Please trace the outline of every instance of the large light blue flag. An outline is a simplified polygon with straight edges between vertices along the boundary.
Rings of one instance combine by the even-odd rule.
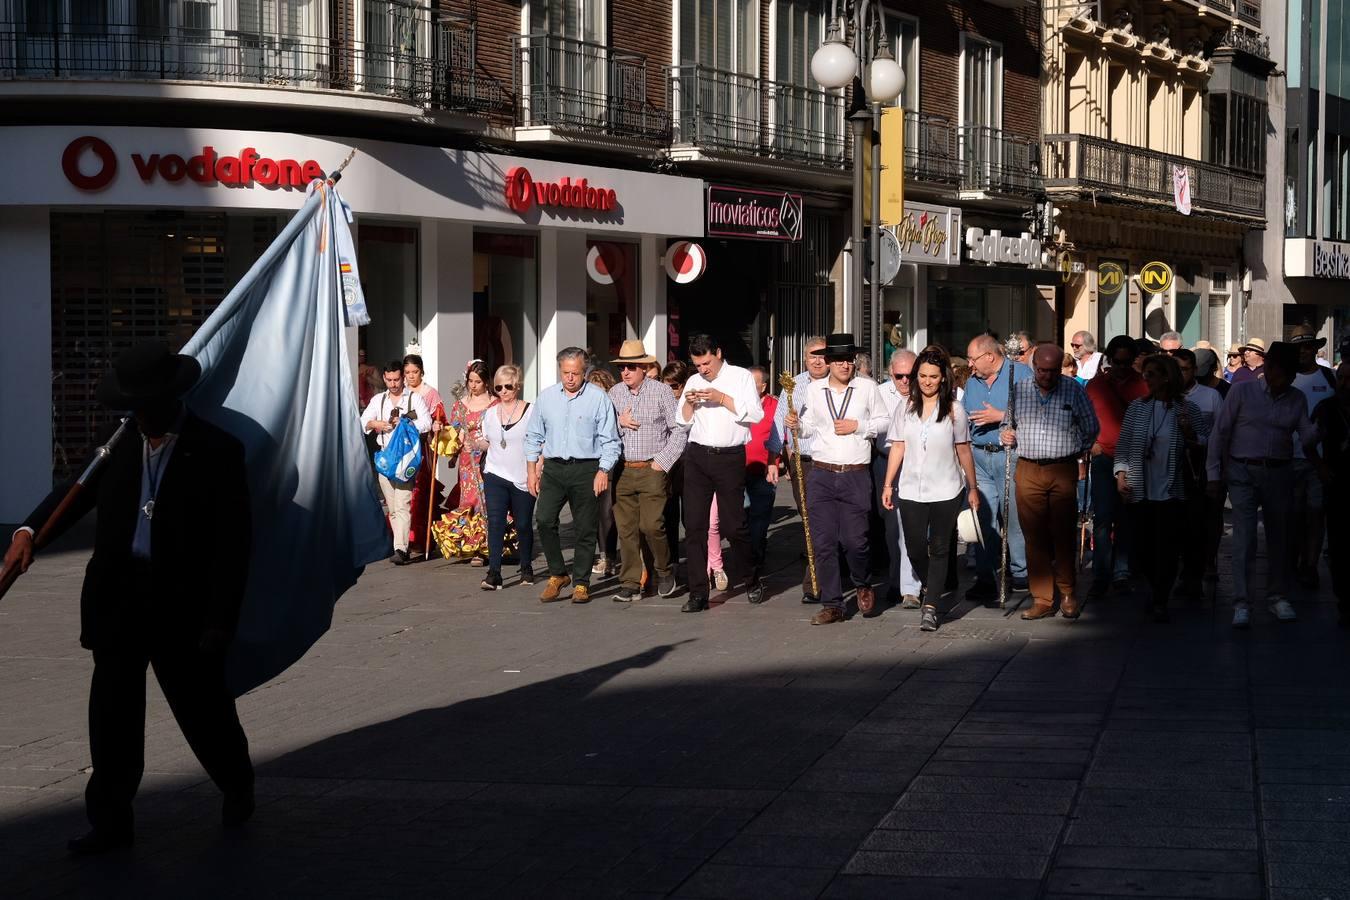
[[[245,446],[253,521],[253,539],[248,584],[227,673],[236,696],[276,676],[302,657],[329,628],[335,603],[356,581],[364,566],[391,554],[391,542],[361,431],[343,324],[364,324],[365,312],[355,273],[345,207],[333,186],[315,182],[306,203],[182,350],[200,361],[203,374],[186,401],[194,413],[237,437]]]

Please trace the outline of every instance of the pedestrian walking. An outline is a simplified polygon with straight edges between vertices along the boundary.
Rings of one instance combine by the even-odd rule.
[[[521,585],[534,584],[533,559],[533,537],[535,498],[529,489],[525,445],[533,410],[532,404],[521,398],[523,374],[519,366],[508,364],[498,368],[493,380],[493,393],[498,403],[483,416],[480,448],[486,452],[483,473],[487,513],[488,571],[481,584],[484,590],[498,590],[503,586],[501,571],[507,533],[513,522],[517,537]]]
[[[664,511],[664,526],[670,551],[670,558],[678,585],[680,581],[679,571],[680,567],[679,537],[683,521],[682,507],[684,466],[682,455],[668,474],[669,489]],[[660,381],[670,390],[677,401],[682,395],[685,384],[689,376],[689,366],[681,361],[673,361],[664,366],[660,374]]]
[[[1202,546],[1203,515],[1190,519],[1187,514],[1187,500],[1203,491],[1203,484],[1196,469],[1197,451],[1201,452],[1210,429],[1198,405],[1185,398],[1181,370],[1174,358],[1160,354],[1146,361],[1142,375],[1148,389],[1147,396],[1133,401],[1127,409],[1120,431],[1113,467],[1115,485],[1129,508],[1137,541],[1136,558],[1149,587],[1149,610],[1154,622],[1168,622],[1168,598],[1177,575],[1183,535],[1189,535],[1189,543]]]
[[[422,356],[408,353],[403,359],[403,370],[406,389],[419,395],[430,412],[431,430],[421,437],[423,461],[415,477],[410,512],[411,529],[409,534],[410,554],[425,555],[429,542],[429,524],[441,515],[441,499],[443,486],[436,477],[430,438],[440,431],[447,421],[447,414],[440,393],[425,380],[425,372]]]
[[[1258,511],[1264,524],[1268,561],[1266,598],[1270,612],[1280,621],[1294,621],[1298,615],[1286,597],[1289,520],[1294,477],[1292,468],[1294,436],[1303,443],[1305,451],[1317,466],[1316,431],[1309,420],[1305,396],[1292,384],[1297,365],[1297,349],[1290,344],[1275,342],[1264,357],[1264,380],[1235,381],[1218,415],[1209,441],[1207,459],[1208,491],[1217,502],[1220,481],[1226,483],[1233,510],[1233,627],[1249,627],[1253,571],[1256,553]]]
[[[839,562],[841,555],[847,562],[859,612],[866,618],[879,614],[870,577],[868,535],[872,488],[870,472],[873,439],[890,425],[876,381],[855,375],[854,356],[860,351],[849,334],[830,334],[824,345],[814,351],[828,361],[828,377],[808,384],[799,404],[794,391],[794,409],[787,414],[785,424],[789,430],[799,428],[802,435],[812,441],[812,465],[806,476],[806,493],[822,608],[810,621],[814,626],[838,623],[846,618]]]
[[[1087,386],[1086,391],[1099,425],[1098,436],[1091,449],[1089,476],[1093,522],[1092,580],[1086,599],[1092,601],[1105,597],[1109,587],[1114,586],[1120,591],[1128,590],[1131,570],[1130,521],[1116,487],[1113,471],[1117,442],[1126,411],[1131,403],[1147,395],[1148,389],[1142,376],[1133,366],[1137,351],[1134,340],[1121,334],[1108,341],[1106,353],[1108,363]]]
[[[1096,340],[1092,333],[1084,330],[1076,332],[1071,339],[1070,349],[1078,364],[1077,376],[1085,381],[1090,381],[1100,369],[1106,358],[1104,354],[1097,351],[1097,345]]]
[[[1323,401],[1314,412],[1314,420],[1320,439],[1325,465],[1325,506],[1328,511],[1327,532],[1332,590],[1337,600],[1339,626],[1350,629],[1350,363],[1343,362],[1336,371],[1338,386],[1335,396]]]
[[[1001,576],[1004,532],[1006,532],[1008,565],[1012,590],[1024,592],[1028,588],[1026,550],[1012,483],[1018,466],[1017,451],[1004,446],[999,439],[1009,405],[1010,384],[1031,380],[1033,372],[1027,367],[1004,357],[1004,346],[990,335],[981,335],[970,342],[967,355],[973,376],[966,383],[963,404],[967,412],[981,503],[977,512],[985,542],[977,547],[976,581],[966,594],[966,598],[978,602],[993,601],[999,594],[996,578]],[[1005,519],[1003,499],[1008,499]]]
[[[1100,431],[1097,418],[1082,386],[1061,376],[1062,349],[1049,344],[1038,347],[1034,354],[1034,381],[1014,384],[1012,427],[1000,436],[1006,446],[1017,446],[1020,455],[1015,482],[1018,514],[1026,541],[1027,562],[1033,605],[1021,618],[1033,621],[1054,615],[1056,590],[1060,598],[1060,613],[1067,618],[1077,618],[1081,610],[1076,591],[1077,484],[1080,460],[1087,456]]]
[[[597,497],[597,555],[592,567],[592,578],[604,578],[618,572],[617,556],[619,552],[618,535],[614,511],[615,501],[615,489],[619,472],[617,467],[610,480],[609,489]],[[617,383],[612,374],[606,369],[599,366],[593,358],[586,375],[587,380],[609,395]]]
[[[1267,352],[1266,342],[1259,338],[1251,338],[1239,348],[1241,353],[1243,365],[1234,371],[1230,381],[1234,385],[1259,379],[1262,375]]]
[[[376,443],[381,449],[385,446],[399,419],[405,417],[412,421],[419,434],[426,434],[431,428],[431,414],[419,395],[405,389],[402,360],[394,360],[385,366],[382,375],[386,390],[375,395],[362,413],[361,419],[364,432],[376,434]],[[395,565],[405,565],[410,561],[409,548],[410,544],[412,483],[396,482],[380,473],[377,478],[391,527],[394,551],[391,560]]]
[[[899,602],[903,609],[920,609],[921,581],[911,562],[901,525],[899,507],[893,504],[889,508],[884,505],[881,511],[889,563],[887,585],[889,602]],[[878,388],[890,423],[907,404],[911,391],[913,371],[917,355],[908,349],[897,349],[892,353],[889,365],[889,379]],[[876,436],[873,463],[874,490],[879,498],[887,492],[885,486],[891,446],[890,425]]]
[[[1193,350],[1195,361],[1195,378],[1196,382],[1217,392],[1222,399],[1226,396],[1231,386],[1228,381],[1216,374],[1219,367],[1219,359],[1217,354],[1213,349],[1203,348],[1197,348]]]
[[[824,356],[815,352],[826,344],[824,336],[814,335],[806,338],[804,345],[804,369],[794,376],[793,404],[800,416],[807,393],[807,385],[821,381],[828,376],[828,365]],[[800,456],[800,470],[803,474],[803,481],[810,471],[813,457],[813,445],[811,440],[804,435],[793,436],[785,423],[790,410],[785,394],[780,396],[776,411],[775,426],[783,445],[785,458],[790,454]],[[788,470],[795,508],[801,517],[803,506],[803,485],[796,477],[797,466],[789,465]],[[802,603],[809,604],[821,603],[821,599],[813,589],[809,566],[803,566]]]
[[[1232,383],[1234,375],[1244,366],[1242,349],[1240,344],[1234,343],[1230,347],[1226,355],[1226,363],[1223,374],[1224,381]]]
[[[746,445],[747,462],[746,479],[746,505],[747,524],[755,567],[762,571],[767,549],[767,532],[771,522],[773,503],[779,474],[778,461],[781,455],[781,445],[774,422],[779,399],[768,394],[768,371],[762,366],[749,367],[765,411],[765,418],[751,427],[751,441]],[[717,500],[715,496],[711,506],[708,544],[709,576],[716,590],[725,590],[729,584],[724,565]]]
[[[947,352],[938,347],[928,347],[918,355],[911,372],[911,391],[906,403],[897,408],[887,431],[891,447],[880,501],[887,510],[898,507],[908,553],[920,578],[922,599],[921,630],[936,631],[939,621],[938,604],[948,572],[948,562],[952,547],[951,535],[961,506],[966,505],[978,513],[980,497],[970,443],[967,413],[955,397],[956,388]]]
[[[620,587],[614,602],[632,602],[641,598],[644,562],[641,548],[644,540],[652,555],[657,592],[666,598],[674,594],[676,585],[665,528],[664,513],[669,486],[668,475],[684,451],[687,433],[676,426],[676,398],[663,384],[647,377],[647,364],[656,362],[639,340],[625,340],[614,363],[620,369],[621,381],[608,392],[616,413],[624,453],[614,485],[614,514],[620,546]]]
[[[690,338],[689,351],[696,370],[688,381],[678,406],[677,423],[690,430],[685,455],[684,502],[688,557],[689,597],[681,611],[698,612],[708,609],[707,546],[710,510],[714,495],[718,500],[722,531],[730,539],[731,575],[744,577],[749,601],[754,605],[766,600],[759,570],[754,567],[743,505],[745,487],[746,449],[752,426],[762,420],[764,412],[749,371],[725,362],[719,343],[711,335],[699,334]]]
[[[1302,587],[1313,590],[1319,585],[1318,568],[1324,542],[1324,519],[1323,486],[1316,467],[1295,442],[1293,464],[1294,492],[1291,507],[1292,526],[1289,536],[1290,571]],[[1304,394],[1310,419],[1316,407],[1336,393],[1336,379],[1332,370],[1318,364],[1316,353],[1327,343],[1309,325],[1299,325],[1292,330],[1288,342],[1294,346],[1298,354],[1297,371],[1292,385]]]
[[[488,388],[491,374],[483,360],[473,359],[466,364],[464,379],[454,390],[456,400],[448,413],[449,427],[456,429],[461,435],[460,451],[452,461],[457,471],[457,485],[453,495],[453,506],[432,529],[442,555],[446,559],[468,559],[471,566],[483,566],[488,553],[487,536],[487,520],[482,469],[483,455],[482,424],[490,408],[497,402]]]
[[[590,581],[596,548],[598,509],[597,498],[609,490],[609,477],[622,452],[612,403],[604,391],[584,379],[586,352],[579,347],[568,347],[558,353],[559,383],[540,391],[524,442],[529,492],[537,498],[536,524],[550,575],[540,598],[545,603],[560,601],[565,587],[571,584],[573,604],[590,602]],[[560,538],[560,512],[565,504],[570,507],[575,534],[572,573],[568,575]]]
[[[1210,500],[1205,463],[1208,439],[1224,400],[1218,391],[1199,382],[1196,377],[1200,357],[1207,354],[1216,366],[1218,358],[1209,350],[1190,351],[1183,348],[1173,354],[1181,376],[1183,398],[1196,405],[1204,426],[1200,445],[1187,448],[1188,466],[1185,471],[1188,476],[1194,476],[1194,483],[1187,481],[1180,578],[1175,596],[1184,600],[1198,600],[1204,597],[1204,580],[1207,573],[1214,571],[1218,546],[1222,534],[1223,520],[1222,503]]]

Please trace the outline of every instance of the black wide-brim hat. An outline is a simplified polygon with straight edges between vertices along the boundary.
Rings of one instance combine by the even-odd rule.
[[[861,346],[854,345],[852,334],[842,333],[835,333],[828,336],[824,347],[810,351],[810,355],[822,355],[827,357],[851,357],[865,350]]]
[[[152,341],[135,345],[119,355],[112,368],[99,383],[96,394],[99,403],[113,410],[133,410],[148,404],[181,397],[196,383],[201,373],[201,366],[193,357],[173,353],[166,343]]]

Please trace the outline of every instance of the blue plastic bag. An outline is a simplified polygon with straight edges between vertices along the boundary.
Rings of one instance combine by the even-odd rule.
[[[411,419],[401,418],[389,436],[384,448],[375,453],[374,460],[377,471],[392,481],[406,483],[413,481],[422,461],[422,451],[418,432]]]

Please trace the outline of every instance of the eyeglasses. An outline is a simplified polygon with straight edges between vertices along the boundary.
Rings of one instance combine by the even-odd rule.
[[[1076,349],[1081,349],[1083,345],[1080,343],[1071,343],[1071,349],[1078,350]]]
[[[498,384],[493,387],[494,393],[500,393],[504,391],[513,391],[517,390],[518,386],[514,384]]]
[[[911,374],[893,374],[892,376],[895,381],[907,381],[911,380]]]
[[[645,369],[646,365],[636,364],[620,364],[619,368],[624,371],[632,370]]]
[[[1241,354],[1240,352],[1238,353],[1230,353],[1226,355],[1230,359],[1236,358],[1240,358]]]

